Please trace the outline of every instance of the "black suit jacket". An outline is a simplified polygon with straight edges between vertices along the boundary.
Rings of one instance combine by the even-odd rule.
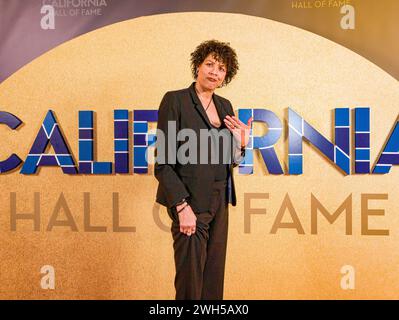
[[[156,159],[154,169],[154,174],[159,183],[155,201],[171,209],[176,204],[185,197],[195,213],[204,212],[209,210],[212,191],[212,186],[215,176],[214,167],[210,164],[180,164],[176,158],[176,163],[171,163],[168,158],[168,148],[164,148],[166,162],[162,163]],[[193,129],[199,138],[200,136],[200,129],[212,129],[211,124],[207,115],[195,91],[195,81],[191,86],[185,89],[167,92],[162,99],[158,112],[158,118],[157,129],[161,129],[165,135],[166,142],[168,139],[168,135],[175,135],[175,132],[168,133],[168,121],[176,121],[176,129],[178,133],[180,129],[187,128]],[[233,168],[238,165],[237,158],[234,157],[233,137],[230,131],[231,149],[231,158],[228,176],[229,201],[234,207],[236,204],[236,197],[233,173]],[[222,122],[226,115],[234,116],[234,112],[230,101],[214,93],[213,98],[217,111]],[[177,141],[176,146],[177,150],[185,141],[180,142]],[[245,154],[245,149],[237,153],[243,157]],[[154,153],[157,156],[158,147]],[[238,161],[244,159],[239,157]]]

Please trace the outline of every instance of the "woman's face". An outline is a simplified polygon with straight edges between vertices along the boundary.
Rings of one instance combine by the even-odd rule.
[[[223,62],[216,60],[210,53],[198,68],[197,81],[202,87],[212,91],[221,86],[225,78],[226,74],[226,67]]]

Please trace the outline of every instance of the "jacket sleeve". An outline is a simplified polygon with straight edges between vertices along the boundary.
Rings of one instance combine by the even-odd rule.
[[[237,166],[244,160],[245,156],[245,148],[241,148],[238,144],[233,142],[233,167],[235,167]]]
[[[184,184],[175,171],[175,167],[177,151],[176,132],[173,131],[169,133],[168,128],[168,122],[174,122],[177,131],[179,127],[179,120],[178,103],[176,96],[173,92],[167,92],[162,99],[158,112],[158,117],[156,137],[155,154],[154,174],[165,194],[168,207],[171,208],[184,198],[189,197],[189,194]]]
[[[232,160],[233,168],[237,166],[244,160],[245,154],[245,148],[241,148],[240,144],[233,138],[232,145]],[[230,101],[226,100],[228,101],[228,106],[230,110],[230,115],[234,115],[234,111]]]

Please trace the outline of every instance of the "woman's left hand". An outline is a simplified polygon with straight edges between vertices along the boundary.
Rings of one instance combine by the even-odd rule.
[[[236,117],[227,115],[224,119],[226,126],[232,133],[234,138],[238,143],[241,147],[245,147],[248,143],[249,141],[250,131],[253,119],[251,116],[246,125]]]

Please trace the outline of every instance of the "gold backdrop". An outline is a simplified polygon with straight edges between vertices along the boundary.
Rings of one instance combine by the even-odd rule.
[[[397,81],[372,63],[342,46],[298,28],[265,19],[236,14],[204,13],[180,13],[144,17],[122,22],[94,31],[63,44],[31,62],[0,85],[0,109],[14,114],[25,122],[17,131],[11,131],[4,125],[0,126],[0,160],[14,152],[25,160],[48,109],[54,111],[76,161],[78,157],[78,110],[95,110],[97,161],[113,161],[113,109],[157,109],[164,92],[190,86],[189,55],[200,42],[212,38],[230,42],[239,55],[240,69],[235,80],[217,93],[231,100],[236,111],[240,108],[265,108],[274,111],[287,125],[287,108],[291,107],[328,138],[332,137],[333,109],[340,107],[369,106],[371,110],[371,163],[376,159],[398,115],[399,87]],[[254,175],[239,175],[235,168],[238,204],[230,209],[230,223],[225,284],[225,299],[268,299],[399,298],[399,281],[397,276],[399,261],[398,247],[397,182],[399,171],[394,167],[388,175],[343,175],[311,146],[304,143],[304,174],[297,176],[268,174],[257,151],[255,157]],[[17,171],[1,175],[0,194],[0,298],[174,299],[174,271],[172,239],[168,229],[169,219],[164,208],[154,202],[157,184],[150,166],[150,174],[100,175],[64,175],[59,167],[42,167],[37,175],[22,175]],[[332,213],[352,194],[353,235],[346,235],[344,213],[332,225],[319,213],[317,234],[311,234],[311,197],[312,193]],[[389,229],[389,235],[381,236],[364,235],[361,231],[361,195],[370,193],[387,194],[387,200],[370,200],[370,209],[384,209],[384,216],[369,216],[369,229]],[[297,229],[281,228],[271,234],[272,226],[287,193],[306,234],[298,234]],[[17,213],[33,213],[35,192],[40,200],[40,231],[34,231],[32,220],[18,220],[16,230],[10,230],[11,198],[16,197]],[[136,232],[113,232],[113,192],[119,195],[120,226],[135,226]],[[43,290],[39,284],[44,275],[39,272],[43,265],[52,265],[55,271],[55,290]],[[90,193],[90,217],[92,226],[106,226],[106,232],[88,232],[84,227],[84,193]],[[341,267],[351,265],[355,271],[355,288],[348,290],[341,289]],[[65,226],[55,226],[48,231],[49,219],[54,214],[64,221],[69,213],[76,223],[77,231]],[[287,170],[287,128],[276,146],[276,152]],[[266,192],[269,199],[256,199],[244,206],[244,198]],[[268,131],[258,123],[253,128],[257,135]],[[266,210],[261,214],[250,214],[250,207]],[[245,219],[250,219],[250,233],[244,231]],[[293,221],[287,210],[283,222]]]

